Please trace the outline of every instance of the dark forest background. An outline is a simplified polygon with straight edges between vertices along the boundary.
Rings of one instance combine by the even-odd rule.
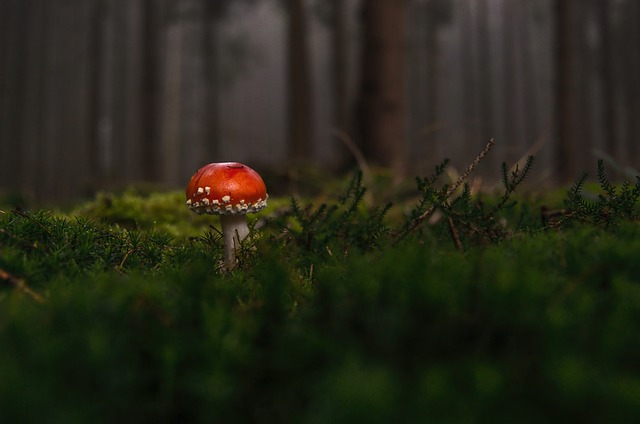
[[[602,157],[614,162],[622,174],[640,168],[640,2],[633,0],[45,0],[0,0],[0,194],[44,201],[70,200],[103,189],[145,182],[169,188],[183,187],[196,169],[207,162],[235,160],[276,173],[310,165],[330,175],[351,168],[358,162],[391,170],[396,176],[427,175],[442,158],[451,157],[453,166],[465,167],[490,138],[496,139],[496,150],[480,171],[488,183],[496,174],[499,161],[516,162],[533,153],[537,158],[536,184],[570,183]]]

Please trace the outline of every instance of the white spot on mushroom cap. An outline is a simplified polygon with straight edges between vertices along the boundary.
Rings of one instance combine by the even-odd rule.
[[[266,200],[260,199],[254,203],[247,203],[229,204],[230,199],[224,204],[217,199],[211,199],[205,198],[200,202],[186,202],[189,208],[196,213],[201,214],[214,214],[223,215],[230,214],[234,215],[241,214],[254,213],[262,209],[267,206],[268,195]]]

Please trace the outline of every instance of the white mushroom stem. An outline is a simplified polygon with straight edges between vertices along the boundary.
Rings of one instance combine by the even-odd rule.
[[[247,224],[246,215],[242,214],[226,214],[220,216],[222,231],[224,242],[225,268],[230,271],[236,266],[236,251],[240,248],[240,244],[249,234],[249,229]]]

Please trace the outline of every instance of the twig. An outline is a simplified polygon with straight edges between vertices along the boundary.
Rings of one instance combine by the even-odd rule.
[[[458,189],[471,173],[494,146],[494,139],[492,138],[487,143],[483,149],[465,171],[447,191],[445,194],[445,202],[454,193],[458,190]],[[396,242],[404,238],[418,227],[428,217],[436,210],[436,204],[424,212],[417,218],[414,221],[410,227],[405,231],[401,235],[396,241]]]
[[[34,300],[39,303],[44,303],[44,298],[39,294],[29,288],[25,281],[15,276],[0,268],[0,279],[6,282],[18,290],[25,294],[29,296]]]
[[[370,168],[363,153],[349,136],[347,133],[337,128],[333,128],[332,131],[335,136],[344,144],[353,156],[364,175],[365,181],[370,182],[371,177],[371,173]]]
[[[456,227],[455,226],[451,217],[448,217],[448,224],[449,228],[453,241],[455,248],[464,254],[464,249]]]
[[[127,251],[124,256],[120,263],[120,264],[115,267],[115,270],[121,273],[122,274],[124,274],[123,270],[124,266],[125,263],[131,254],[137,250],[137,248],[132,248]]]
[[[460,186],[463,182],[467,180],[470,174],[477,166],[481,161],[489,152],[493,148],[494,144],[494,140],[492,137],[487,143],[483,149],[465,171],[449,189],[446,194],[446,198],[450,197]]]
[[[365,156],[356,144],[347,133],[337,128],[333,128],[332,131],[335,136],[344,144],[353,156],[362,172],[365,183],[365,186],[372,187],[373,183],[373,176]],[[372,193],[368,190],[365,194],[365,201],[368,206],[373,205]]]

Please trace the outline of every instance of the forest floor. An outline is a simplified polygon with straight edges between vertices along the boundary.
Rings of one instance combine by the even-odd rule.
[[[568,189],[545,193],[516,191],[530,170],[502,170],[502,189],[489,193],[475,193],[469,185],[445,181],[443,165],[390,205],[379,190],[366,191],[359,173],[310,198],[272,197],[267,208],[251,218],[252,237],[243,244],[236,269],[224,272],[217,217],[195,215],[184,206],[184,193],[129,190],[118,194],[104,193],[66,212],[0,207],[0,422],[276,422],[280,423],[403,422],[633,422],[640,414],[640,334],[640,224],[637,204],[640,182],[612,185],[600,162],[594,182],[581,179]]]

